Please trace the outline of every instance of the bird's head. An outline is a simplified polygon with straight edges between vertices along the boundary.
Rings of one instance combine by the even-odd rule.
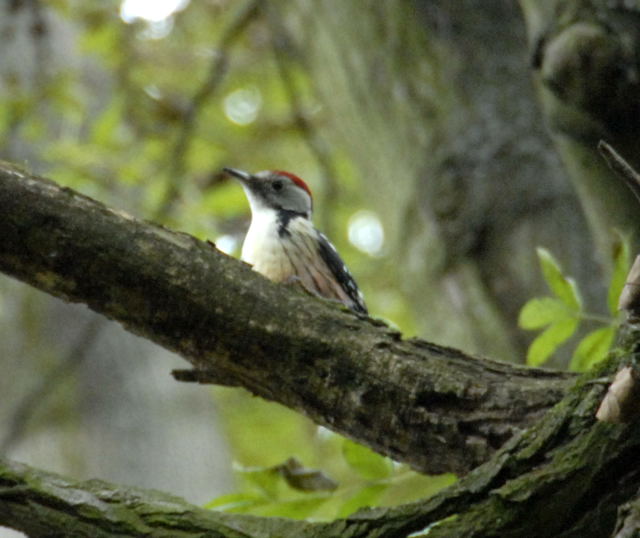
[[[276,211],[289,211],[301,214],[307,218],[311,218],[312,206],[312,197],[310,189],[304,181],[294,174],[283,171],[262,171],[255,174],[232,168],[224,168],[225,172],[240,180],[248,199],[253,213],[259,212],[270,209]]]

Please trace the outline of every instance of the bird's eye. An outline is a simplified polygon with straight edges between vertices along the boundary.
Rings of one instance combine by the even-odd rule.
[[[279,180],[277,180],[273,182],[272,185],[273,190],[277,191],[281,191],[283,187],[283,182]]]

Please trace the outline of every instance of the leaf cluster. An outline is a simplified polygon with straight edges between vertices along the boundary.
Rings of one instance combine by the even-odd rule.
[[[532,366],[539,366],[545,363],[559,347],[567,343],[576,333],[581,324],[587,322],[596,322],[602,326],[588,332],[577,344],[572,355],[569,368],[574,371],[585,371],[605,358],[613,342],[618,324],[618,300],[623,288],[630,265],[630,247],[627,239],[619,235],[613,250],[613,271],[607,295],[607,306],[609,317],[598,316],[585,311],[582,297],[579,288],[574,279],[566,275],[557,259],[546,249],[539,247],[536,251],[544,279],[551,292],[550,296],[536,297],[529,300],[521,309],[518,321],[520,327],[527,330],[542,330],[540,334],[534,338],[527,351],[527,363]]]
[[[213,499],[205,507],[236,513],[306,519],[330,520],[346,516],[364,507],[395,505],[429,497],[456,480],[454,475],[425,476],[376,453],[368,448],[311,423],[307,418],[279,405],[258,400],[238,391],[217,388],[215,392],[217,402],[226,407],[232,403],[233,407],[225,416],[225,428],[234,453],[237,488],[231,493]]]

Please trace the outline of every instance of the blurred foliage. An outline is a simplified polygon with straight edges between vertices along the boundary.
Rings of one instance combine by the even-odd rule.
[[[559,263],[549,251],[543,248],[538,248],[538,257],[543,275],[553,296],[531,298],[521,309],[518,322],[521,328],[529,330],[544,330],[532,341],[527,354],[527,363],[533,366],[538,366],[545,363],[559,347],[569,341],[576,332],[581,322],[594,322],[604,326],[590,331],[577,343],[570,362],[570,369],[574,371],[584,371],[605,358],[613,342],[619,322],[618,313],[618,301],[630,269],[630,247],[628,238],[618,235],[618,240],[614,245],[612,254],[613,272],[607,296],[607,305],[610,318],[585,312],[579,288],[573,279],[565,275]]]
[[[50,23],[66,25],[71,39],[68,50],[49,51],[47,32],[36,38],[41,51],[37,85],[24,82],[19,67],[5,72],[0,99],[0,157],[22,164],[112,206],[213,241],[224,236],[236,255],[250,215],[241,187],[220,173],[224,165],[255,171],[268,168],[289,169],[305,178],[315,193],[316,221],[327,230],[363,288],[371,312],[401,327],[408,336],[415,332],[412,318],[384,268],[388,261],[385,248],[371,256],[348,241],[349,220],[363,206],[356,166],[327,140],[321,142],[328,148],[322,157],[300,127],[300,116],[310,125],[320,125],[325,119],[303,70],[294,62],[278,63],[271,28],[265,17],[256,16],[231,39],[228,34],[244,8],[245,2],[218,0],[194,2],[160,23],[139,20],[126,24],[118,15],[121,2],[80,2],[69,0],[50,0],[44,3],[51,11]],[[451,476],[423,477],[311,423],[306,418],[277,405],[252,398],[242,391],[221,389],[214,391],[237,464],[238,492],[212,502],[211,507],[268,515],[325,518],[347,515],[363,506],[397,504],[429,495],[453,481]],[[306,481],[337,484],[337,488],[298,487],[282,466],[294,456]],[[329,158],[336,175],[327,183],[319,169],[319,160]],[[221,80],[207,95],[202,93],[212,75]],[[213,72],[220,57],[225,59],[218,73]],[[17,151],[17,140],[32,151]],[[291,87],[297,92],[292,102]],[[193,105],[200,94],[200,106]]]
[[[331,519],[346,516],[366,506],[390,506],[428,497],[455,481],[454,475],[422,476],[375,453],[367,448],[316,425],[304,417],[280,405],[249,397],[242,391],[216,387],[216,400],[224,411],[225,428],[237,463],[236,470],[239,486],[236,492],[213,499],[207,506],[218,510],[295,518]],[[292,465],[305,480],[303,488],[300,481],[293,481],[283,470],[292,468],[291,457],[297,458]]]

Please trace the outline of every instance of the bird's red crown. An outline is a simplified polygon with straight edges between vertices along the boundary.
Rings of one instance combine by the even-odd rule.
[[[301,178],[294,174],[286,171],[274,171],[275,174],[281,175],[287,177],[293,181],[296,185],[304,190],[308,193],[311,198],[313,196],[310,189],[308,186]]]

